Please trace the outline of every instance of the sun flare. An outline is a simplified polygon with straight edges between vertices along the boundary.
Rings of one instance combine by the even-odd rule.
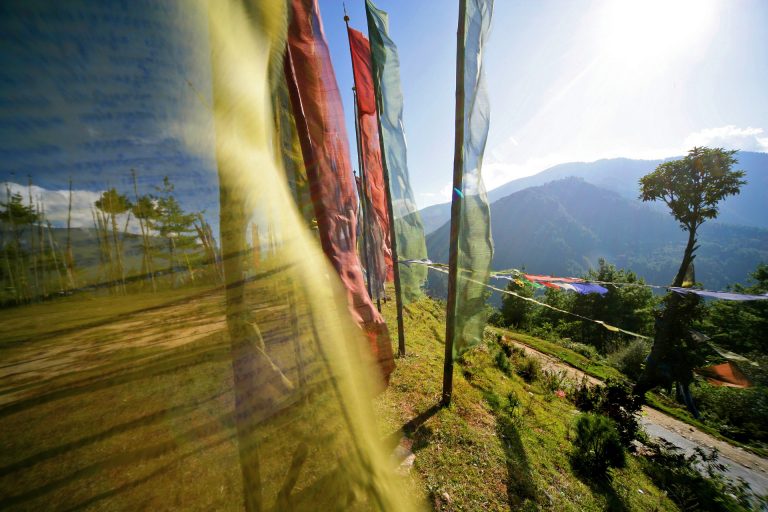
[[[606,2],[600,13],[596,33],[598,43],[608,57],[642,64],[651,62],[662,63],[684,56],[698,49],[712,32],[716,23],[717,3],[711,0],[650,0],[642,1],[619,0]]]

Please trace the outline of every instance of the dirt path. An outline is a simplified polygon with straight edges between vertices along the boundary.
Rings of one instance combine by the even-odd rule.
[[[760,494],[768,494],[768,460],[745,450],[715,438],[687,424],[650,407],[643,406],[641,422],[651,437],[662,438],[674,444],[690,455],[697,446],[707,450],[718,449],[720,461],[727,466],[726,473],[733,477],[742,477],[751,485],[752,490]],[[506,338],[514,345],[524,350],[526,354],[541,361],[543,369],[565,371],[569,378],[579,381],[585,377],[591,384],[602,384],[601,380],[588,375],[582,371],[567,364],[555,357],[539,351],[514,339]]]

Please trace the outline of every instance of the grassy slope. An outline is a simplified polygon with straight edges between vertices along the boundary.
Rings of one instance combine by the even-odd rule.
[[[571,426],[576,415],[574,407],[564,400],[546,395],[538,384],[526,384],[517,376],[508,377],[494,367],[495,344],[487,342],[466,354],[455,370],[453,404],[449,409],[435,409],[440,397],[442,378],[444,322],[444,306],[427,297],[407,308],[405,322],[409,355],[399,361],[389,389],[378,399],[377,407],[381,415],[383,434],[396,440],[398,430],[404,427],[416,453],[415,475],[437,508],[463,510],[549,509],[554,510],[676,510],[675,506],[648,480],[632,456],[626,468],[614,472],[611,484],[594,484],[575,476],[569,462]],[[492,392],[502,398],[513,392],[521,401],[520,411],[512,418],[492,408],[485,399]],[[384,312],[390,326],[394,326],[394,305],[389,303]]]
[[[602,380],[610,378],[626,378],[617,370],[605,362],[592,360],[561,345],[525,334],[500,328],[491,327],[490,330],[495,333],[502,333],[517,341],[530,346],[546,354],[551,355],[572,366],[579,369],[592,376]],[[646,401],[648,405],[668,415],[695,427],[704,432],[716,438],[751,451],[762,456],[768,456],[768,451],[761,447],[744,444],[723,435],[717,430],[696,419],[681,405],[656,392],[647,392]]]

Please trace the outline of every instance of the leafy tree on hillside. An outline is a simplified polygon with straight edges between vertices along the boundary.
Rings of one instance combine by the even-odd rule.
[[[606,285],[608,291],[605,295],[596,294],[576,295],[573,300],[572,311],[585,317],[603,320],[609,324],[642,334],[650,334],[653,329],[653,311],[655,304],[652,291],[644,286],[632,286],[632,284],[644,285],[644,281],[631,271],[617,268],[600,258],[598,270],[592,269],[583,277],[589,281],[594,281],[629,284],[629,286],[616,286]],[[589,321],[580,321],[579,332],[573,334],[583,343],[593,344],[601,353],[610,350],[610,341],[617,341],[624,335],[610,332],[601,326]]]
[[[707,307],[701,327],[704,332],[710,335],[713,342],[730,350],[740,353],[746,353],[760,351],[765,351],[765,334],[768,330],[768,301],[733,302],[725,301],[716,301]],[[731,287],[736,293],[759,294],[768,293],[768,264],[762,262],[750,276],[753,284],[749,286],[736,284]]]
[[[95,203],[96,208],[102,212],[104,220],[104,225],[103,227],[105,234],[107,229],[105,220],[109,220],[112,230],[112,247],[108,254],[113,267],[113,278],[115,281],[120,280],[122,284],[123,292],[125,292],[125,272],[122,253],[122,240],[120,239],[117,221],[117,216],[129,212],[131,208],[131,204],[127,196],[118,193],[115,187],[105,191]],[[108,241],[106,234],[103,239]]]
[[[683,285],[687,275],[692,273],[697,245],[697,229],[707,220],[717,218],[718,204],[725,197],[738,194],[741,186],[745,184],[743,171],[732,171],[732,166],[737,163],[734,151],[727,151],[721,148],[694,147],[683,159],[662,163],[651,173],[640,179],[640,198],[644,201],[662,201],[669,207],[671,215],[679,222],[681,228],[688,232],[688,239],[681,264],[671,286],[678,287]],[[664,299],[662,309],[657,318],[654,343],[645,368],[635,388],[635,392],[640,395],[658,385],[671,386],[673,382],[677,383],[678,398],[682,398],[692,413],[699,416],[688,389],[693,377],[692,369],[704,363],[702,349],[690,333],[690,327],[701,310],[697,296],[692,294],[683,297],[671,291]]]
[[[502,298],[502,304],[500,311],[505,324],[514,328],[527,329],[533,309],[534,304],[521,298],[505,294]],[[507,286],[507,290],[511,291],[522,297],[532,298],[534,294],[533,287],[514,281],[510,281]]]

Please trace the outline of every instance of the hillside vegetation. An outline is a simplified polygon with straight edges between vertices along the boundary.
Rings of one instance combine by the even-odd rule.
[[[415,453],[414,478],[426,492],[430,503],[438,510],[606,510],[677,510],[676,505],[643,473],[640,460],[629,455],[626,468],[610,470],[610,479],[594,481],[576,474],[571,463],[572,442],[578,411],[571,403],[551,390],[545,380],[526,381],[515,372],[505,373],[494,363],[500,349],[489,332],[485,343],[466,354],[456,367],[452,406],[446,409],[435,407],[440,398],[443,361],[444,305],[426,297],[405,309],[408,356],[399,360],[388,390],[378,399],[377,407],[382,418],[382,432],[394,446],[400,438],[399,429],[403,429],[407,437],[403,442]],[[390,325],[394,326],[394,305],[389,303],[384,312]]]

